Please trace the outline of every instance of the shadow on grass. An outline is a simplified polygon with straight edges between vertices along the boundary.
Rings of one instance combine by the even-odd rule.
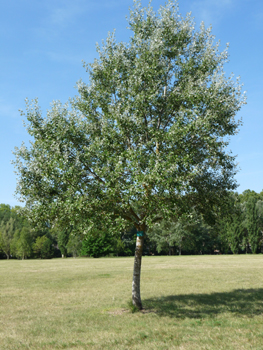
[[[152,311],[161,316],[166,316],[183,319],[186,318],[191,318],[196,319],[213,317],[225,313],[230,313],[236,316],[245,317],[253,317],[257,315],[263,314],[263,289],[239,289],[229,292],[205,294],[171,295],[158,298],[153,298],[144,300],[144,306],[146,310]]]

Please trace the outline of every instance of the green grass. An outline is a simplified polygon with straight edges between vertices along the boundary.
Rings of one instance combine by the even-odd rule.
[[[141,291],[144,311],[132,313],[128,303],[131,293],[133,258],[77,259],[56,259],[50,260],[0,261],[0,350],[49,349],[183,349],[191,350],[202,349],[216,350],[224,349],[263,349],[263,255],[243,255],[241,256],[203,256],[143,257]]]

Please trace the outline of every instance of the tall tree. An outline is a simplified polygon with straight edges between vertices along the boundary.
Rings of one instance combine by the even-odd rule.
[[[82,249],[81,254],[85,256],[90,256],[96,258],[107,255],[113,252],[114,243],[112,238],[108,233],[107,231],[93,230],[92,231],[82,242]]]
[[[260,229],[261,235],[261,239],[260,243],[261,247],[261,253],[263,253],[263,200],[258,200],[256,206],[257,213],[258,219],[259,231]],[[262,193],[263,195],[263,192],[261,192]]]
[[[248,234],[248,240],[250,244],[252,252],[253,253],[255,254],[259,246],[259,244],[262,239],[262,232],[260,229],[260,219],[258,214],[257,201],[256,197],[255,196],[251,196],[246,203],[246,226]]]
[[[184,243],[189,240],[189,236],[191,235],[189,228],[189,218],[184,218],[186,217],[182,216],[176,221],[168,220],[162,220],[162,222],[156,224],[147,232],[150,236],[150,240],[156,244],[157,251],[158,253],[163,252],[169,253],[169,255],[173,255],[176,248],[181,256],[182,248],[184,248]]]
[[[89,84],[78,82],[79,96],[70,101],[70,106],[56,102],[44,118],[36,101],[27,104],[28,133],[35,139],[29,149],[24,145],[16,151],[16,162],[19,178],[17,191],[28,208],[28,214],[36,223],[40,220],[60,220],[61,224],[70,224],[88,232],[89,227],[96,227],[97,223],[110,228],[113,234],[123,231],[130,223],[138,230],[136,243],[132,289],[133,304],[142,309],[140,293],[140,278],[143,244],[148,228],[156,222],[188,211],[192,207],[212,218],[212,211],[228,191],[237,187],[233,177],[235,173],[234,158],[226,152],[227,136],[236,134],[239,123],[234,117],[244,102],[239,82],[225,76],[223,66],[228,58],[227,49],[221,53],[211,34],[211,28],[206,29],[202,23],[199,30],[195,30],[193,20],[189,14],[184,19],[179,13],[177,2],[171,0],[156,13],[150,5],[143,9],[139,2],[135,1],[134,8],[130,11],[129,26],[133,34],[128,43],[117,43],[112,33],[98,50],[99,58],[86,67],[89,73]]]
[[[33,246],[33,237],[30,228],[27,226],[25,226],[20,230],[17,229],[14,235],[14,237],[11,244],[11,250],[12,254],[17,257],[23,259],[23,260],[31,255]]]
[[[12,240],[14,236],[15,230],[15,220],[12,218],[11,218],[5,223],[3,220],[0,226],[0,245],[2,250],[6,255],[7,259],[9,259],[11,251],[11,246]]]
[[[223,211],[219,220],[219,224],[218,229],[219,233],[219,237],[224,246],[223,251],[228,252],[230,247],[233,254],[237,254],[244,244],[245,238],[245,234],[244,230],[245,228],[244,221],[245,217],[244,212],[244,203],[242,203],[244,196],[237,193],[230,193],[228,197],[225,200],[225,207]]]
[[[41,258],[42,259],[49,259],[53,257],[54,251],[52,244],[52,242],[48,237],[44,235],[45,236],[38,237],[33,245],[33,250],[37,257]]]
[[[1,203],[3,204],[0,204],[0,223],[4,222],[5,223],[10,219],[11,215],[11,209],[10,205],[5,204]]]
[[[75,258],[81,254],[82,242],[83,241],[81,236],[77,234],[76,235],[76,231],[72,231],[69,237],[69,239],[67,245],[67,251],[72,254],[74,258]]]
[[[67,255],[67,244],[69,240],[70,233],[72,229],[71,228],[57,227],[56,226],[51,230],[52,234],[56,237],[59,250],[60,250],[62,258],[66,257]]]
[[[241,214],[236,213],[227,221],[225,227],[227,239],[230,247],[233,253],[234,254],[238,254],[240,248],[244,239],[244,227],[242,218]]]

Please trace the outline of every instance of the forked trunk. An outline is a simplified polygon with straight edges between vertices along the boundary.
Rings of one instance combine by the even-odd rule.
[[[133,278],[132,287],[132,302],[134,306],[141,310],[142,309],[142,305],[140,293],[140,284],[141,264],[143,248],[144,238],[143,236],[137,236],[135,253],[134,264]]]

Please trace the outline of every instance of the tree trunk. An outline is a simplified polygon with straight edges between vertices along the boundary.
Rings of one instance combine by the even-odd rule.
[[[133,278],[132,287],[132,302],[134,306],[141,310],[142,309],[142,305],[140,293],[140,281],[141,265],[142,255],[143,249],[144,237],[140,236],[137,236],[135,253],[134,264]]]

